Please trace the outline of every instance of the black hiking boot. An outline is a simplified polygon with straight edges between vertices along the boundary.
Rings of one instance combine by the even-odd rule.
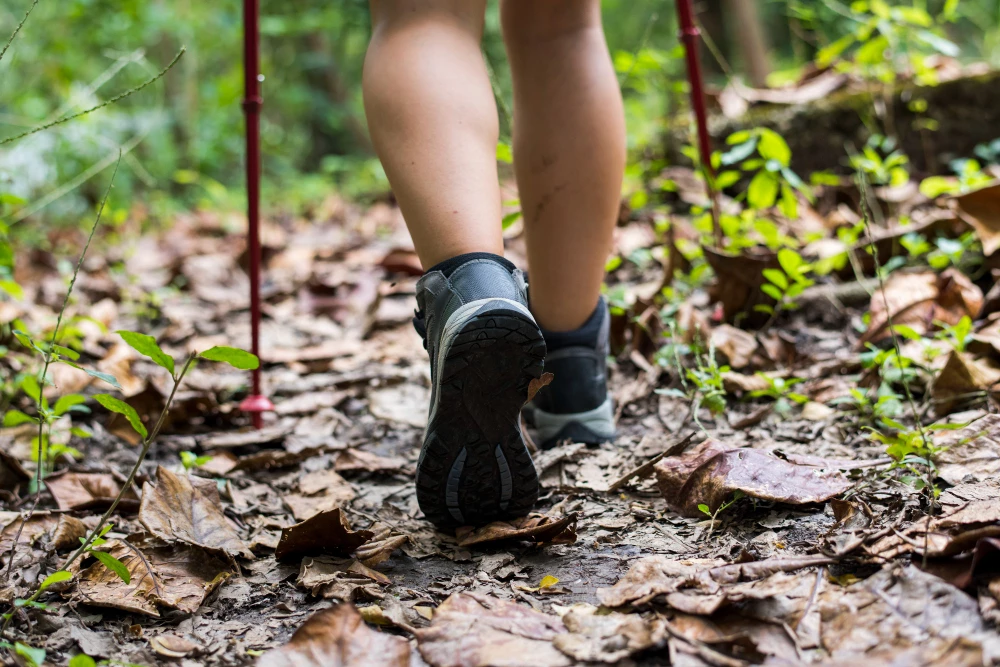
[[[428,520],[441,527],[481,524],[525,515],[531,510],[538,496],[538,476],[521,434],[519,414],[527,398],[529,382],[542,374],[545,352],[543,336],[528,308],[523,274],[500,256],[478,254],[458,263],[450,259],[446,270],[430,270],[417,284],[418,311],[414,323],[428,350],[431,364],[432,392],[428,421],[416,473],[417,502]]]
[[[606,364],[609,353],[609,329],[610,319],[606,301],[602,296],[594,313],[586,323],[577,330],[568,332],[544,332],[548,353],[545,361],[546,371],[555,374],[552,382],[541,389],[525,410],[526,420],[535,427],[539,444],[542,449],[548,449],[565,440],[596,445],[615,438],[614,407],[607,390]]]

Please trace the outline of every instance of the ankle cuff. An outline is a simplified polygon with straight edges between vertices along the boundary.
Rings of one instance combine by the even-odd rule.
[[[473,260],[488,259],[496,262],[512,273],[516,268],[515,265],[502,256],[486,252],[474,252],[459,255],[442,261],[428,269],[425,273],[431,273],[437,271],[441,272],[446,278],[450,277],[452,273],[466,263]]]
[[[593,312],[584,323],[576,329],[569,331],[554,332],[542,329],[548,352],[568,347],[581,346],[591,348],[597,346],[601,331],[606,309],[604,305],[603,299],[599,299],[598,303]]]

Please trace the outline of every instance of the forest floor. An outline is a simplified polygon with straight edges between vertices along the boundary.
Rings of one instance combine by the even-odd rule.
[[[53,586],[41,598],[47,609],[17,609],[7,637],[47,652],[46,664],[65,664],[72,655],[147,665],[393,665],[548,667],[596,663],[620,665],[983,665],[1000,660],[1000,481],[1000,423],[990,389],[1000,378],[994,359],[1000,346],[991,297],[957,268],[897,270],[872,297],[850,275],[806,292],[798,308],[751,332],[721,322],[755,298],[761,266],[779,266],[770,258],[715,257],[717,291],[679,285],[654,299],[682,260],[652,215],[634,214],[617,229],[616,251],[624,260],[609,276],[617,354],[609,372],[621,427],[617,441],[597,447],[568,443],[534,454],[544,490],[536,514],[520,522],[441,533],[422,520],[412,483],[430,389],[426,354],[410,323],[419,268],[398,211],[386,202],[362,207],[333,198],[305,219],[271,219],[265,225],[264,319],[261,342],[264,384],[277,409],[256,432],[236,406],[247,390],[247,373],[202,361],[186,376],[134,489],[128,489],[103,548],[120,559],[132,573],[128,585],[93,556],[74,567],[74,580]],[[67,317],[84,360],[117,377],[123,396],[150,428],[172,390],[169,374],[120,340],[116,329],[148,332],[176,359],[218,345],[248,346],[248,285],[241,217],[202,213],[181,217],[167,230],[108,247],[99,237],[83,266]],[[139,452],[139,438],[124,419],[93,404],[93,413],[69,411],[55,424],[51,442],[72,445],[82,456],[61,456],[30,521],[33,423],[0,430],[0,551],[5,565],[0,600],[10,604],[52,571],[118,491]],[[66,290],[67,270],[53,256],[39,251],[18,267],[25,300],[0,303],[0,320],[50,331]],[[898,392],[876,406],[880,375],[862,342],[892,350],[887,307],[914,347],[912,402],[882,376]],[[47,395],[116,391],[91,375],[57,363]],[[923,200],[909,213],[918,229],[957,223],[953,207]],[[959,325],[964,315],[977,323],[955,344],[934,335],[936,321]],[[838,203],[812,221],[832,237],[849,213]],[[516,226],[509,231],[509,255],[523,266],[523,247]],[[699,338],[728,366],[716,370],[696,349]],[[5,371],[38,370],[12,353],[3,359]],[[882,261],[899,249],[889,228]],[[936,500],[921,484],[929,479],[942,490]],[[69,433],[71,425],[92,431],[88,440]],[[19,396],[13,405],[31,414],[31,403]],[[692,372],[682,381],[673,360]],[[861,316],[872,309],[867,334]]]

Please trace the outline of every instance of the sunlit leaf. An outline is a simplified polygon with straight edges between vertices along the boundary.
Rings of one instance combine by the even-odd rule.
[[[108,410],[125,416],[136,432],[140,434],[143,439],[148,438],[148,433],[139,416],[135,409],[123,401],[107,394],[99,394],[94,396],[97,401]]]
[[[149,358],[158,365],[164,368],[173,375],[174,373],[174,360],[162,350],[153,337],[145,334],[130,331],[120,330],[117,332],[125,342],[138,352],[143,355]]]
[[[58,416],[70,411],[74,406],[78,406],[86,402],[86,397],[79,394],[68,394],[60,397],[56,402],[53,408],[53,412]]]
[[[234,367],[241,370],[252,370],[259,367],[259,359],[253,354],[237,348],[222,346],[217,346],[207,350],[198,356],[204,359],[211,361],[225,362]]]
[[[39,591],[43,591],[52,585],[72,579],[73,575],[69,571],[63,570],[59,570],[47,576],[41,585]]]
[[[100,561],[106,567],[113,572],[126,584],[130,584],[130,573],[126,565],[109,553],[91,550],[89,553]]]
[[[6,427],[12,427],[27,423],[37,423],[37,419],[26,414],[20,410],[10,409],[4,416],[3,425]]]

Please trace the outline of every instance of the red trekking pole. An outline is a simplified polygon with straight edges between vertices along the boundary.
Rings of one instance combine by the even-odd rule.
[[[694,22],[691,0],[676,0],[680,31],[680,39],[684,45],[692,108],[694,112],[697,128],[700,158],[705,173],[708,192],[713,204],[713,224],[717,245],[722,247],[722,235],[719,223],[717,197],[712,181],[714,173],[711,162],[711,142],[708,130],[703,81],[698,52],[700,32]]]
[[[251,346],[252,354],[260,356],[259,333],[261,316],[260,297],[260,277],[261,249],[259,231],[260,167],[259,115],[262,104],[259,73],[259,0],[244,0],[244,58],[245,96],[242,103],[246,122],[246,156],[248,208],[248,239],[250,286]],[[251,414],[254,428],[261,429],[263,421],[263,413],[274,409],[273,403],[261,392],[261,370],[259,366],[252,373],[252,392],[240,404],[240,409]]]

